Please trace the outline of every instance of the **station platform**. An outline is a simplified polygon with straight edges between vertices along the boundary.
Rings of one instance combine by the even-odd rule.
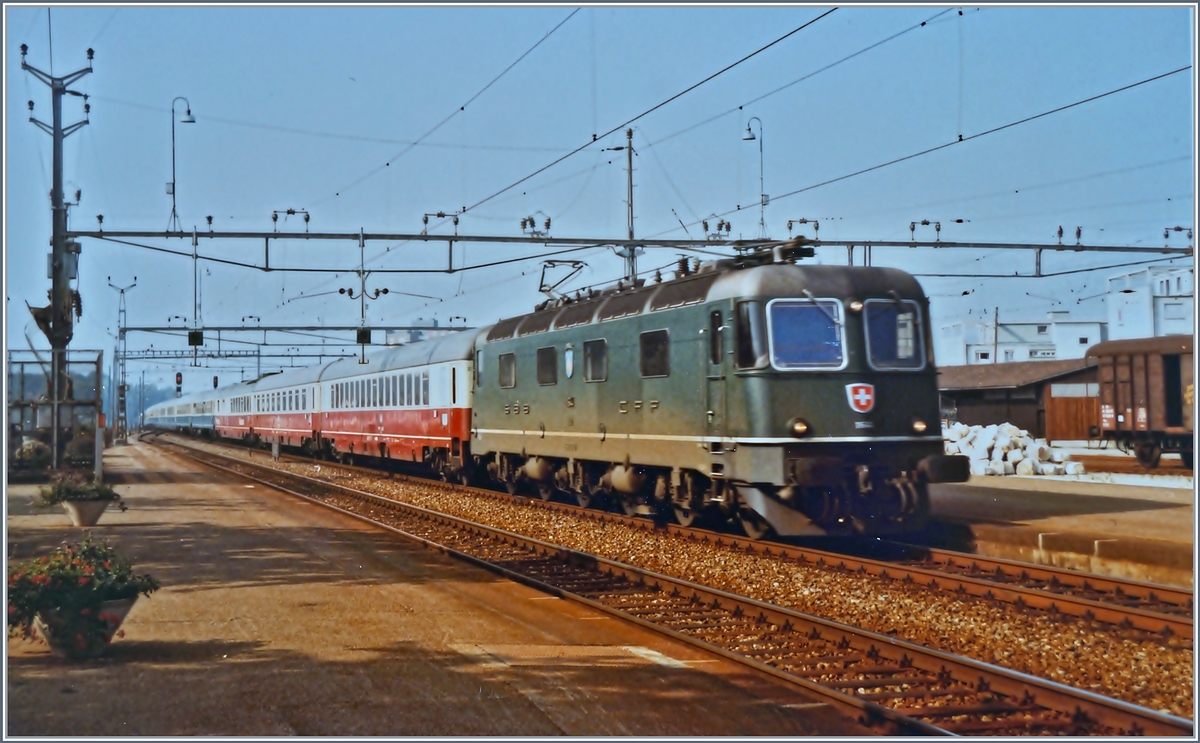
[[[948,545],[964,549],[966,541],[979,553],[1176,586],[1194,586],[1195,494],[1191,487],[1154,486],[1036,477],[972,477],[968,483],[935,485],[930,487],[931,513],[946,534]]]
[[[827,706],[745,669],[573,602],[551,597],[325,509],[197,465],[144,443],[107,449],[104,469],[130,508],[106,512],[93,533],[163,585],[152,597],[140,599],[123,625],[126,635],[95,660],[72,664],[53,657],[44,645],[8,641],[7,735],[16,736],[444,736],[791,736],[871,734]],[[37,486],[19,485],[7,489],[9,559],[25,559],[82,536],[61,510],[31,508]]]

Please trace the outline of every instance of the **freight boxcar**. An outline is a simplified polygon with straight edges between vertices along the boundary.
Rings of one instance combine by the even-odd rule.
[[[1156,467],[1163,452],[1177,452],[1187,467],[1193,467],[1194,426],[1193,336],[1169,336],[1164,337],[1110,341],[1095,345],[1088,350],[1088,356],[1096,358],[1099,371],[1100,415],[1099,425],[1093,428],[1093,435],[1114,442],[1121,451],[1132,451],[1140,463],[1147,467]]]

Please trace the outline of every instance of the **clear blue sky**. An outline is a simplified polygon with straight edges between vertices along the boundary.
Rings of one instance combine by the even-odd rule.
[[[197,124],[176,124],[177,200],[183,226],[203,228],[206,214],[220,230],[270,230],[272,210],[308,209],[316,231],[420,232],[422,214],[478,204],[462,218],[462,233],[519,235],[521,216],[549,215],[555,235],[621,238],[625,233],[625,154],[599,150],[625,143],[622,130],[503,194],[484,199],[827,11],[829,7],[615,8],[578,6],[462,8],[64,7],[45,7],[5,6],[5,244],[8,347],[47,346],[23,304],[45,305],[52,139],[28,122],[27,99],[44,122],[51,118],[49,89],[20,69],[19,44],[29,44],[29,64],[58,75],[86,66],[85,49],[95,48],[94,71],[73,87],[91,96],[91,123],[66,140],[66,192],[84,191],[70,226],[92,230],[100,213],[108,230],[166,230],[171,212],[171,99],[186,96]],[[750,116],[762,120],[767,233],[785,238],[787,219],[818,218],[822,239],[906,240],[912,220],[942,220],[944,240],[1052,242],[1055,229],[1082,226],[1087,244],[1162,246],[1165,226],[1195,226],[1195,74],[1193,69],[996,133],[973,135],[1195,63],[1195,7],[945,7],[842,8],[634,123],[637,236],[699,237],[698,219],[729,212],[735,236],[758,235],[759,143],[742,140]],[[173,315],[192,315],[191,260],[87,239],[79,270],[85,312],[71,347],[113,349],[118,297],[106,284],[139,283],[129,295],[129,325],[160,325]],[[491,269],[433,276],[374,275],[367,284],[398,292],[368,304],[368,322],[376,327],[463,315],[472,326],[528,311],[537,301],[538,260]],[[238,324],[248,315],[270,324],[357,324],[360,306],[337,294],[307,297],[358,283],[354,275],[272,274],[201,262],[204,324]],[[1102,304],[1068,299],[1101,292],[1112,269],[1054,279],[922,279],[938,322],[997,305],[1015,317],[1064,308],[1081,317],[1103,318]],[[921,273],[1031,271],[1032,255],[877,248],[873,262]],[[355,243],[293,243],[272,248],[272,263],[353,269],[359,260]],[[445,244],[367,245],[369,268],[441,267]],[[1066,253],[1047,255],[1043,270],[1056,271],[1136,261],[1145,257]],[[584,254],[589,267],[571,287],[619,277],[622,266],[609,250]],[[257,242],[201,241],[201,254],[258,261],[262,250]],[[472,263],[544,252],[537,248],[475,244],[455,259]],[[783,198],[786,194],[949,142],[968,140],[912,160]],[[163,383],[178,367],[197,380],[213,373],[178,364],[130,365]],[[184,347],[183,338],[130,336],[130,349]],[[672,262],[678,251],[662,250],[641,258],[643,269]],[[561,23],[560,27],[476,99],[475,94]],[[82,99],[67,97],[64,122],[82,119]],[[844,248],[826,248],[817,260],[844,264]],[[190,251],[187,241],[145,243]],[[281,230],[302,231],[302,222],[280,222]],[[407,146],[451,116],[416,147]]]

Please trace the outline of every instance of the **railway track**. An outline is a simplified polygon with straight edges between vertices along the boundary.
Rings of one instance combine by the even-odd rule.
[[[892,553],[892,558],[876,559],[835,551],[736,537],[709,529],[657,524],[648,519],[476,488],[465,488],[473,493],[505,502],[521,502],[552,510],[649,530],[666,529],[672,536],[732,546],[747,552],[830,569],[877,576],[947,592],[1078,618],[1134,633],[1150,632],[1168,640],[1194,641],[1193,592],[1189,590],[958,552],[889,542],[875,547]],[[335,466],[376,478],[382,474],[379,470],[340,464]],[[285,455],[281,459],[311,465],[312,460]],[[456,485],[441,484],[448,488],[464,488]]]
[[[883,732],[909,734],[1193,735],[1193,722],[1097,694],[700,585],[390,499],[234,457],[175,446],[170,448],[204,463],[354,516],[559,596],[569,598],[736,661],[797,686]]]

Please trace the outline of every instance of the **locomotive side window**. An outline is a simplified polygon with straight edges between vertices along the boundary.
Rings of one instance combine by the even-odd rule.
[[[498,355],[498,380],[500,388],[515,388],[515,383],[516,365],[515,354],[510,353]]]
[[[918,304],[909,300],[866,300],[865,308],[866,338],[869,364],[875,369],[920,369],[925,365],[920,328]]]
[[[606,382],[608,369],[607,360],[607,345],[604,339],[584,342],[584,373],[586,382]]]
[[[640,369],[642,377],[663,377],[668,376],[670,371],[669,360],[669,337],[667,329],[641,333],[640,338]]]
[[[539,385],[555,385],[557,382],[557,350],[554,346],[537,349],[537,380]]]
[[[430,394],[429,375],[428,369],[421,373],[421,385],[422,405],[429,405]]]
[[[710,313],[709,339],[710,343],[710,360],[713,365],[721,365],[724,354],[722,330],[722,312],[718,310]]]
[[[808,299],[804,300],[773,300],[768,307],[771,362],[776,369],[790,369],[820,367],[827,368],[841,368],[845,362],[842,343],[841,303],[835,300]]]
[[[405,374],[406,394],[406,405],[410,406],[414,405],[414,382],[412,374]]]
[[[750,369],[765,366],[767,362],[766,337],[763,327],[761,303],[756,301],[739,302],[736,309],[736,363],[739,369]]]
[[[482,388],[483,382],[483,351],[481,350],[476,352],[475,369],[475,388]]]

